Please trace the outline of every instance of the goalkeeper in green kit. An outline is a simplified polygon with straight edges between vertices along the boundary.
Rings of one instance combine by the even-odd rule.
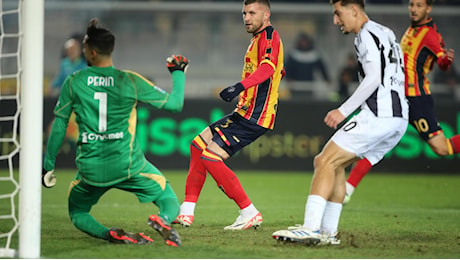
[[[159,215],[150,215],[147,224],[160,233],[168,245],[180,247],[181,241],[180,236],[170,225],[179,213],[180,204],[169,182],[156,167],[146,160],[135,135],[136,129],[136,106],[138,102],[149,104],[155,108],[178,113],[183,109],[184,96],[185,72],[189,61],[181,55],[173,55],[167,59],[167,67],[171,73],[173,87],[170,94],[135,72],[115,69],[112,62],[112,52],[114,48],[115,37],[108,29],[100,25],[97,19],[91,19],[83,42],[85,57],[90,67],[79,71],[67,77],[62,87],[59,98],[54,110],[55,119],[48,140],[42,175],[42,185],[49,188],[56,184],[56,178],[53,173],[57,154],[63,141],[70,116],[74,111],[79,132],[76,161],[77,173],[69,188],[68,207],[70,217],[75,227],[93,237],[107,240],[113,243],[136,244],[148,244],[154,240],[144,234],[125,232],[122,228],[106,228],[91,216],[90,211],[104,193],[113,188],[134,193],[141,203],[152,202],[159,208]]]

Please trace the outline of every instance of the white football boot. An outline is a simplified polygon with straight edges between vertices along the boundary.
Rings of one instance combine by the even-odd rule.
[[[224,227],[224,230],[244,230],[248,229],[252,227],[257,228],[262,224],[263,220],[262,216],[260,212],[257,212],[257,214],[253,216],[248,218],[243,218],[240,214],[237,218],[235,222],[231,225]]]
[[[302,243],[308,245],[316,245],[320,243],[323,236],[319,231],[312,231],[302,226],[296,226],[294,227],[289,227],[288,230],[280,230],[273,233],[272,236],[275,239],[284,242],[289,242]]]
[[[277,231],[272,234],[272,237],[277,240],[284,242],[291,242],[302,243],[308,245],[339,245],[341,241],[337,239],[337,233],[333,234],[325,234],[318,231],[311,231],[299,224],[295,224],[297,225],[288,227],[288,230],[283,230]]]

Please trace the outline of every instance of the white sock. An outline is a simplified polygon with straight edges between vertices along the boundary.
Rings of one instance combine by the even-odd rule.
[[[192,202],[183,202],[181,206],[180,207],[180,215],[194,215],[194,211],[195,209],[196,203]]]
[[[321,225],[321,232],[322,232],[329,235],[333,235],[337,233],[338,231],[338,227],[341,213],[342,209],[342,204],[340,203],[332,202],[328,201],[325,209]]]
[[[355,187],[348,182],[346,182],[346,194],[350,196],[352,195],[355,189]]]
[[[250,205],[244,208],[240,211],[240,215],[244,218],[250,218],[255,216],[258,212],[258,211],[252,203]]]
[[[305,209],[304,222],[303,226],[309,229],[309,230],[314,231],[320,230],[322,220],[326,206],[327,202],[324,198],[318,195],[309,195],[307,199],[306,205]]]

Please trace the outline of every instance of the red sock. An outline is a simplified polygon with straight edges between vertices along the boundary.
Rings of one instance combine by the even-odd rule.
[[[449,140],[449,141],[452,146],[453,153],[451,154],[455,154],[460,152],[460,135],[456,135],[454,136],[447,140]]]
[[[364,176],[371,170],[372,166],[370,162],[365,158],[358,161],[351,171],[348,177],[347,182],[349,183],[356,188]]]
[[[232,170],[227,167],[220,156],[206,149],[203,153],[201,158],[204,165],[211,175],[215,180],[218,186],[230,199],[234,200],[241,209],[245,208],[251,204],[250,200],[246,194],[239,180]]]
[[[199,197],[201,191],[206,179],[207,172],[201,160],[202,151],[206,147],[206,143],[202,140],[200,136],[197,136],[192,142],[190,146],[190,159],[189,170],[186,181],[185,192],[185,202],[192,202],[196,203]]]

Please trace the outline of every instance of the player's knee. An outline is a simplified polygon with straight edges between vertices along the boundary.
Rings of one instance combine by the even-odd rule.
[[[70,212],[69,214],[73,225],[79,229],[81,229],[81,226],[84,226],[84,224],[89,215],[89,213],[80,213],[82,212],[76,213]]]
[[[327,164],[327,162],[325,158],[320,154],[318,155],[316,155],[313,162],[315,170],[316,169],[321,168],[325,165]]]

